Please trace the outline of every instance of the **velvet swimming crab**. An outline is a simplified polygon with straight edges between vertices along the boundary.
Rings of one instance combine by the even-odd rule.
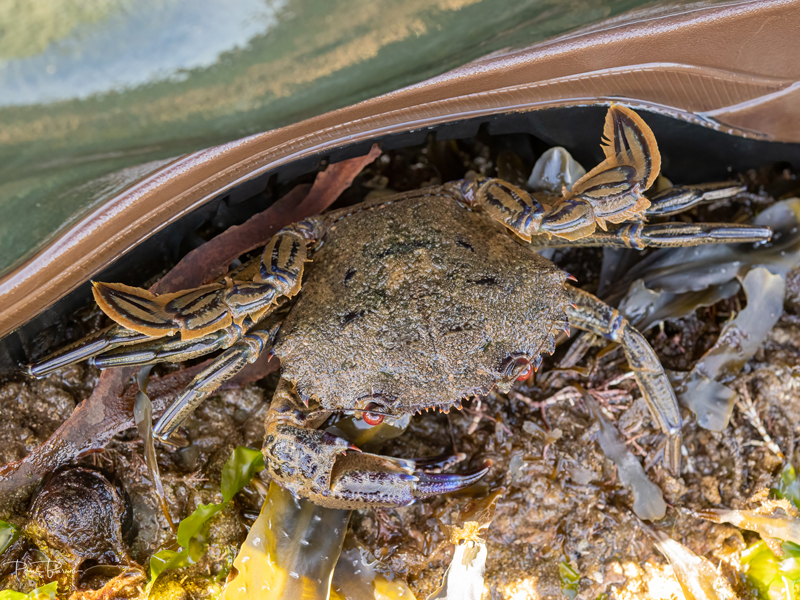
[[[564,245],[641,248],[767,240],[770,229],[725,224],[645,223],[648,218],[673,214],[701,202],[731,196],[743,189],[732,182],[669,188],[649,198],[644,195],[660,171],[660,155],[652,132],[635,111],[613,104],[605,119],[604,161],[560,193],[527,191],[499,179],[479,177],[370,201],[296,222],[277,233],[259,256],[213,283],[177,293],[158,295],[122,284],[94,283],[94,299],[115,324],[28,367],[31,375],[42,376],[69,363],[87,359],[100,368],[181,361],[223,349],[216,360],[192,382],[155,425],[155,435],[166,440],[197,405],[242,368],[266,351],[281,359],[281,379],[268,412],[263,452],[270,476],[283,487],[318,504],[338,508],[406,505],[419,498],[464,488],[484,476],[486,468],[462,475],[433,473],[426,462],[363,453],[348,442],[320,429],[327,416],[336,412],[358,416],[372,426],[385,418],[432,409],[449,410],[496,387],[506,391],[515,380],[526,379],[555,346],[556,335],[571,326],[605,336],[621,345],[652,416],[666,436],[664,462],[674,473],[680,469],[681,417],[675,395],[651,346],[617,311],[590,294],[567,283],[569,276],[535,251],[543,246]]]

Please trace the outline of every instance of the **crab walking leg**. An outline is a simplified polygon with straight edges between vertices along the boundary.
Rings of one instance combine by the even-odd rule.
[[[245,319],[242,327],[234,324],[223,330],[217,331],[196,339],[182,340],[178,334],[168,338],[152,339],[103,352],[88,359],[88,363],[101,369],[129,366],[143,366],[166,362],[177,363],[201,357],[221,349],[226,349],[242,339],[247,331],[255,334],[257,330],[277,331],[283,316],[279,317],[273,313],[254,326],[249,318]]]
[[[604,230],[606,220],[612,223],[620,223],[640,215],[651,204],[642,194],[655,182],[661,167],[661,158],[654,135],[649,127],[633,110],[613,103],[607,113],[603,132],[604,142],[601,147],[605,155],[605,160],[574,183],[571,192],[564,192],[565,199],[578,199],[591,204],[598,224]]]
[[[650,206],[650,201],[642,195],[654,182],[660,169],[661,160],[653,132],[634,111],[619,105],[612,105],[606,115],[603,149],[606,159],[574,183],[571,191],[564,190],[563,195],[551,208],[520,188],[502,180],[481,178],[445,184],[445,188],[469,206],[483,210],[525,240],[529,242],[534,234],[546,234],[574,240],[593,234],[597,226],[605,230],[607,221],[616,224],[641,216]]]
[[[646,217],[665,216],[670,216],[687,210],[699,204],[732,197],[746,190],[746,186],[736,182],[722,182],[708,183],[691,186],[674,186],[658,193],[650,199],[651,206],[645,212]]]
[[[315,418],[309,417],[309,410],[296,395],[288,381],[282,379],[273,397],[265,423],[265,438],[262,451],[267,469],[273,480],[296,496],[306,498],[321,506],[340,509],[353,509],[382,506],[389,507],[406,506],[418,499],[459,490],[472,485],[487,473],[489,466],[463,475],[425,472],[425,468],[441,466],[440,456],[433,461],[394,458],[361,452],[347,441],[317,428],[325,421],[326,415]]]
[[[761,242],[768,241],[772,234],[770,228],[751,225],[734,225],[707,223],[700,224],[668,223],[650,225],[639,222],[635,222],[612,227],[605,231],[596,231],[591,235],[572,241],[566,239],[541,235],[532,237],[531,245],[542,248],[564,246],[592,246],[639,249],[650,248],[666,248],[728,243]]]
[[[206,286],[157,296],[146,290],[118,284],[94,283],[93,294],[99,306],[116,324],[88,336],[26,367],[32,377],[43,377],[67,365],[94,358],[94,364],[101,368],[150,364],[167,361],[178,362],[228,347],[240,339],[242,330],[248,328],[247,323],[258,322],[271,313],[284,298],[290,298],[299,292],[304,265],[308,256],[307,246],[322,236],[323,222],[322,217],[314,217],[288,226],[278,232],[266,247],[260,260],[252,260],[231,273],[237,280],[226,277]],[[136,345],[128,350],[114,351],[119,348]]]
[[[160,335],[149,335],[115,324],[93,333],[72,344],[66,346],[25,367],[29,375],[35,378],[42,378],[66,366],[86,360],[100,368],[124,366],[138,366],[163,362],[180,362],[226,348],[240,339],[243,330],[252,327],[252,320],[246,316],[241,327],[235,324],[202,336],[191,336],[184,340],[180,333],[170,336],[168,332]],[[227,277],[235,281],[251,280],[260,274],[262,258],[257,256],[229,273]],[[216,284],[224,282],[226,278],[221,278]]]
[[[116,348],[153,340],[151,336],[127,329],[119,325],[112,325],[87,336],[48,355],[36,362],[26,366],[27,373],[34,378],[42,378],[63,367],[98,355]]]
[[[150,340],[104,352],[89,359],[88,363],[101,369],[129,366],[143,366],[166,362],[178,363],[206,355],[218,350],[228,348],[240,340],[245,332],[242,327],[234,324],[223,330],[213,332],[202,337],[183,341],[178,334],[165,339]]]
[[[255,362],[264,351],[270,347],[279,327],[275,325],[267,329],[251,330],[236,343],[216,358],[210,366],[198,374],[161,417],[154,428],[154,435],[163,441],[167,440],[181,424],[197,407],[204,399],[211,395],[226,381],[235,375],[248,364]]]
[[[617,310],[609,306],[590,294],[572,286],[566,286],[576,306],[568,306],[567,313],[570,325],[601,335],[622,345],[624,352],[653,418],[667,437],[665,452],[665,464],[673,474],[680,475],[681,426],[682,422],[676,396],[655,353],[643,336],[627,322]]]
[[[114,321],[127,328],[156,338],[179,333],[183,340],[195,339],[226,328],[233,324],[241,326],[247,316],[256,323],[272,311],[282,298],[291,298],[299,292],[305,263],[308,259],[308,245],[317,240],[322,228],[322,218],[316,217],[289,225],[277,233],[266,246],[259,267],[252,281],[236,281],[229,278],[196,288],[157,296],[146,290],[118,284],[95,283],[93,293],[97,304]]]

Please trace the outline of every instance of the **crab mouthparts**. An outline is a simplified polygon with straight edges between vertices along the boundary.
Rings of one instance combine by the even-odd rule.
[[[414,411],[415,414],[421,414],[424,412],[432,411],[436,412],[437,410],[441,413],[448,414],[453,407],[458,410],[462,410],[463,406],[460,400],[454,403],[443,405],[436,404],[420,408]]]

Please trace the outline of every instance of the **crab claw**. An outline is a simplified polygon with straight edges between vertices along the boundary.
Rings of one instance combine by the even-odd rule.
[[[280,485],[297,496],[304,497],[321,506],[340,509],[353,509],[382,506],[393,507],[408,505],[418,499],[459,490],[471,486],[487,473],[491,464],[488,460],[480,469],[461,475],[429,472],[452,463],[452,459],[440,457],[419,460],[394,458],[363,452],[354,451],[347,441],[322,431],[306,429],[274,423],[268,426],[263,452],[267,468],[272,478]]]
[[[489,471],[492,461],[487,461],[479,469],[463,474],[434,473],[426,472],[423,465],[417,465],[415,460],[391,458],[379,455],[363,453],[358,455],[348,454],[337,459],[331,478],[331,495],[341,502],[348,504],[348,508],[375,506],[402,506],[411,504],[418,499],[453,492],[469,487],[478,481]]]
[[[413,463],[415,468],[429,473],[433,472],[438,473],[465,460],[466,456],[464,453],[460,453],[452,454],[446,453],[444,454],[432,457],[413,459]]]

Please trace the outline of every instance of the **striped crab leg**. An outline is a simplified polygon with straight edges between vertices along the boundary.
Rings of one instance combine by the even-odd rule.
[[[641,216],[651,204],[643,194],[654,182],[660,169],[661,159],[653,133],[640,117],[628,108],[613,104],[606,115],[603,150],[606,159],[574,183],[571,192],[565,189],[552,207],[541,202],[523,189],[498,179],[482,178],[454,182],[444,186],[465,204],[484,211],[526,241],[530,241],[532,236],[544,234],[575,240],[593,233],[597,227],[606,229],[606,222],[619,223]]]
[[[575,240],[544,236],[534,236],[531,241],[532,246],[540,247],[579,246],[626,248],[641,250],[647,248],[670,248],[727,243],[755,243],[767,241],[771,238],[772,232],[770,228],[751,225],[732,225],[721,223],[682,223],[674,222],[655,224],[647,224],[640,222],[633,222],[609,227],[607,231],[596,231],[585,237]]]
[[[710,224],[691,225],[678,223],[646,225],[642,222],[646,217],[671,215],[701,203],[731,197],[743,191],[743,186],[735,182],[725,182],[670,188],[656,195],[651,201],[642,194],[653,184],[660,170],[661,158],[653,132],[633,110],[613,103],[606,114],[603,149],[606,159],[575,182],[571,191],[564,189],[561,197],[548,194],[533,194],[500,179],[484,178],[457,181],[444,185],[445,189],[464,205],[484,211],[521,238],[538,246],[581,245],[646,248],[767,240],[771,234],[768,229],[742,225]]]
[[[654,421],[657,423],[666,436],[667,440],[664,457],[664,461],[668,469],[677,476],[680,472],[682,419],[675,394],[655,353],[642,334],[632,327],[620,313],[591,294],[567,284],[566,288],[575,304],[566,308],[570,325],[605,337],[621,345]]]
[[[95,283],[93,293],[98,306],[113,320],[126,328],[155,338],[178,333],[182,340],[192,340],[233,325],[241,326],[247,317],[256,323],[272,311],[281,298],[291,298],[299,292],[305,263],[308,259],[308,245],[317,239],[323,223],[322,218],[313,218],[287,226],[277,233],[265,247],[259,268],[252,280],[235,280],[228,278],[200,287],[169,294],[155,295],[146,290],[121,284]]]
[[[178,362],[229,347],[238,342],[252,326],[271,314],[283,301],[299,293],[305,263],[308,259],[308,246],[320,237],[324,223],[321,217],[313,217],[288,226],[277,233],[265,248],[262,257],[249,266],[208,285],[171,294],[156,295],[146,290],[120,284],[94,283],[93,293],[96,303],[116,324],[55,352],[27,367],[28,373],[34,377],[43,377],[60,368],[87,359],[100,368],[153,364],[157,362]]]

